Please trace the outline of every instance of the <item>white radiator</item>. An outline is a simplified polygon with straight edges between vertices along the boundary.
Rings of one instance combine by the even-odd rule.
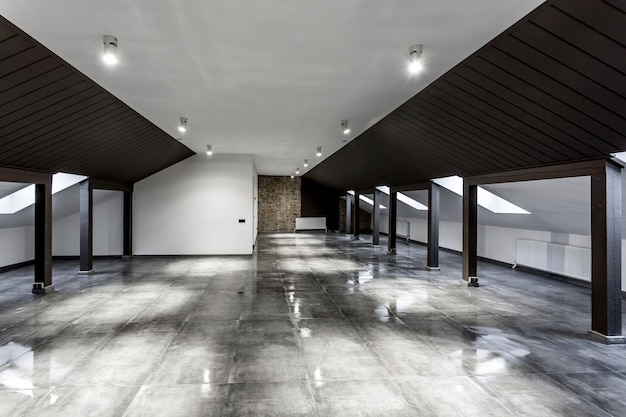
[[[591,279],[591,250],[588,248],[524,239],[517,239],[516,252],[516,265],[525,266],[552,273],[590,281]]]
[[[410,222],[406,221],[397,221],[396,226],[396,236],[400,237],[404,237],[408,242],[410,239]]]

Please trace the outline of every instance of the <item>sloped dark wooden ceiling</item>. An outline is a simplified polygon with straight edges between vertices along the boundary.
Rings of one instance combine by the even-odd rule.
[[[193,155],[193,152],[163,131],[5,19],[0,16],[0,166],[23,168],[52,173],[63,172],[83,175],[100,179],[133,183]]]
[[[547,2],[430,85],[306,174],[306,178],[340,189],[362,189],[384,184],[403,185],[451,175],[467,176],[602,157],[626,149],[626,2],[622,0],[559,0]]]

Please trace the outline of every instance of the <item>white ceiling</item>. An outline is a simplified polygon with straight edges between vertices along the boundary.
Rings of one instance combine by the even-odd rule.
[[[259,175],[289,175],[308,158],[312,167],[321,160],[315,157],[315,148],[322,145],[325,157],[343,146],[340,121],[347,118],[352,128],[351,139],[362,132],[540,4],[540,0],[387,0],[383,1],[333,0],[300,1],[296,0],[219,1],[123,0],[94,1],[76,0],[1,0],[1,14],[174,137],[181,137],[176,128],[180,116],[189,117],[189,130],[182,138],[184,144],[199,154],[210,143],[216,153],[253,154]],[[118,37],[120,64],[114,68],[105,67],[100,58],[104,33]],[[425,72],[411,79],[407,71],[408,48],[415,43],[424,43]]]

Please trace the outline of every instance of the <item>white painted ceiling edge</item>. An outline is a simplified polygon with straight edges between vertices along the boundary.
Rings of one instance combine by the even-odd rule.
[[[251,154],[259,175],[290,175],[298,166],[304,175],[303,160],[309,159],[309,169],[357,136],[543,2],[538,0],[419,0],[341,0],[296,1],[292,0],[226,1],[111,0],[98,2],[79,0],[1,0],[1,14],[154,123],[197,153],[205,152],[208,143],[216,154]],[[119,65],[111,69],[101,61],[104,34],[115,35],[119,41]],[[424,45],[424,72],[412,78],[407,72],[409,47],[417,42]],[[188,118],[188,132],[182,136],[176,129],[181,115]],[[340,122],[348,119],[352,132],[347,136],[342,135]],[[317,146],[323,146],[323,158],[314,157]]]

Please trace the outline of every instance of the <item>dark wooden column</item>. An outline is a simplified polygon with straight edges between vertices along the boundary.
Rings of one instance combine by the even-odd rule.
[[[347,235],[351,233],[351,226],[352,218],[351,214],[352,210],[352,196],[348,193],[346,193],[346,214],[345,219],[346,227],[345,231]]]
[[[388,254],[396,254],[396,243],[397,221],[397,191],[390,190],[389,195],[389,223],[388,227],[389,231],[388,238]]]
[[[360,194],[358,191],[354,191],[354,200],[353,231],[353,240],[359,240],[360,230],[359,224],[360,222]]]
[[[51,180],[47,183],[35,184],[35,275],[32,293],[43,294],[53,291],[54,287],[52,281],[52,187]]]
[[[464,178],[463,211],[463,226],[462,277],[461,283],[473,287],[479,287],[477,273],[477,247],[478,223],[477,185],[471,185]]]
[[[380,245],[380,209],[381,191],[375,188],[373,196],[373,218],[372,245]]]
[[[427,263],[426,270],[440,270],[439,265],[439,219],[440,197],[440,187],[432,181],[428,190],[428,235],[427,258]]]
[[[123,198],[123,257],[129,257],[133,255],[132,246],[132,195],[133,197],[132,191],[124,191]]]
[[[79,274],[90,274],[94,273],[93,266],[93,192],[89,178],[80,183],[80,265]]]
[[[625,343],[622,335],[621,302],[621,234],[622,224],[621,215],[622,211],[621,202],[621,168],[607,161],[603,173],[592,173],[591,178],[591,235],[592,257],[592,320],[589,338],[608,344]]]

